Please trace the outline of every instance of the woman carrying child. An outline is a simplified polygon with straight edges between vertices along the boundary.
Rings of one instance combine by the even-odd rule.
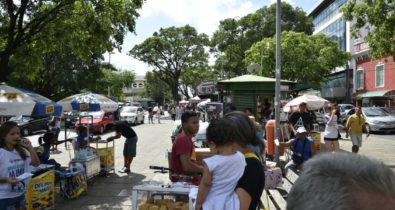
[[[235,189],[239,179],[242,177],[246,163],[243,154],[235,150],[233,146],[235,139],[235,130],[228,120],[224,119],[219,119],[211,122],[207,129],[206,135],[210,149],[215,155],[203,160],[203,175],[199,186],[195,209],[198,210],[202,209],[229,210],[236,210],[240,209],[240,203],[237,195]]]
[[[17,177],[30,172],[30,164],[37,167],[40,163],[39,159],[29,140],[21,138],[20,130],[16,122],[8,121],[1,125],[0,130],[0,209],[14,209],[18,210],[25,209],[25,192],[28,185],[28,180],[26,179],[22,180],[17,178]]]

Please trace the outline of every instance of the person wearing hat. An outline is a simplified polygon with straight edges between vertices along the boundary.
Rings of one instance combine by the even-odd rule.
[[[285,174],[289,168],[290,169],[296,172],[296,170],[301,169],[302,166],[304,162],[311,158],[315,153],[315,148],[312,140],[309,136],[308,138],[308,133],[306,129],[303,127],[299,127],[296,131],[296,138],[294,138],[286,142],[280,142],[280,146],[287,147],[291,146],[292,153],[292,160],[289,161],[284,168]]]
[[[302,127],[306,128],[307,131],[310,135],[311,126],[312,128],[313,119],[311,115],[308,111],[307,109],[307,105],[305,102],[301,102],[299,105],[299,111],[297,111],[293,112],[289,119],[289,125],[293,132],[291,133],[296,135],[296,130],[299,128],[297,127]],[[295,135],[290,135],[293,136]]]

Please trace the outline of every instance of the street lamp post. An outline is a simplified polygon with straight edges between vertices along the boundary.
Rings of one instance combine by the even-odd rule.
[[[276,78],[275,89],[275,137],[276,144],[275,149],[275,159],[278,165],[279,163],[279,147],[277,143],[278,143],[280,135],[280,103],[281,71],[281,0],[277,0],[276,9],[276,65],[275,74]]]

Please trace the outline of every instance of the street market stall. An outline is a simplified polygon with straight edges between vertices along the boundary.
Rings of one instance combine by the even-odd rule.
[[[55,116],[60,116],[62,112],[62,107],[59,103],[54,102],[47,98],[36,93],[21,88],[13,87],[1,82],[0,87],[0,111],[1,123],[8,120],[11,116],[32,116],[36,117]]]

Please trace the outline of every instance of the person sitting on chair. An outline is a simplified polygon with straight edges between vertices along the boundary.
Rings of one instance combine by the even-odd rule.
[[[312,140],[308,137],[307,136],[307,130],[303,127],[299,127],[296,132],[296,138],[290,140],[286,142],[280,142],[280,146],[282,146],[286,147],[291,146],[292,152],[293,152],[292,156],[292,160],[285,165],[284,169],[285,173],[286,173],[288,169],[297,170],[297,169],[301,169],[302,164],[309,159],[315,154],[315,148]]]

